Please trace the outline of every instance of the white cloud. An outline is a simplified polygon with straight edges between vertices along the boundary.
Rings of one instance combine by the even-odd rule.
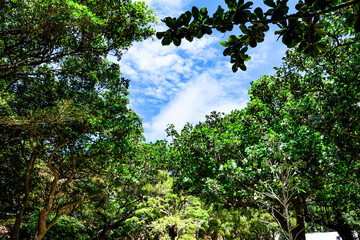
[[[181,46],[180,44],[179,49],[183,50],[187,53],[189,54],[198,55],[215,56],[216,55],[213,55],[214,50],[216,53],[218,50],[214,48],[210,49],[208,49],[210,45],[214,44],[218,45],[219,39],[219,38],[213,35],[207,36],[209,35],[205,35],[203,38],[199,39],[195,38],[192,42],[186,41],[188,40],[183,40]]]
[[[226,79],[226,73],[221,79],[210,70],[201,74],[197,78],[190,82],[161,110],[159,114],[155,116],[152,120],[145,125],[148,141],[152,141],[165,138],[165,130],[168,124],[174,124],[177,130],[181,130],[186,122],[196,123],[205,119],[205,115],[207,115],[214,111],[229,113],[231,110],[243,108],[246,104],[248,100],[247,91],[239,89],[236,96],[228,95],[226,91],[226,85],[233,83],[238,79]]]
[[[163,100],[169,100],[171,96],[179,91],[186,82],[195,77],[204,69],[207,61],[212,60],[221,53],[213,46],[218,44],[216,37],[207,37],[194,40],[193,43],[184,43],[181,47],[169,46],[162,46],[160,41],[153,41],[149,40],[135,44],[122,58],[121,63],[121,69],[125,76],[131,79],[131,91],[132,96],[139,94],[147,95],[149,97],[156,97]]]
[[[259,44],[255,49],[249,49],[249,55],[251,55],[251,59],[247,65],[249,70],[257,71],[264,69],[268,69],[268,72],[265,74],[271,74],[274,72],[272,68],[276,66],[272,64],[277,64],[283,57],[286,50],[286,46],[279,41],[277,41],[277,36],[272,33],[274,32],[270,32],[266,37],[264,42]]]
[[[121,69],[125,76],[131,79],[130,90],[130,98],[132,107],[144,120],[145,135],[148,141],[166,138],[165,128],[171,123],[180,131],[186,122],[196,123],[204,120],[206,115],[212,111],[216,111],[228,113],[232,110],[245,107],[248,100],[247,92],[250,86],[249,82],[258,79],[260,75],[269,74],[274,72],[272,68],[282,58],[285,48],[280,44],[276,44],[277,48],[273,48],[276,37],[270,35],[265,42],[250,50],[251,60],[246,63],[248,69],[245,73],[239,70],[236,74],[232,73],[228,57],[223,57],[222,53],[223,49],[218,42],[223,40],[224,35],[215,34],[194,40],[190,43],[184,40],[180,47],[171,46],[162,46],[158,40],[153,41],[149,40],[134,44],[121,60]],[[175,1],[173,9],[180,8],[189,1]],[[162,3],[172,5],[162,0],[147,0],[154,6]]]
[[[157,15],[161,18],[163,18],[167,16],[177,16],[182,13],[183,10],[185,6],[195,1],[193,0],[145,0],[145,1],[149,6],[150,8],[154,8],[156,11]]]

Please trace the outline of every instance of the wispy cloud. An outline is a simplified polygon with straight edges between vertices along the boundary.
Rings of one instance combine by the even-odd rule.
[[[209,37],[194,40],[193,43],[185,43],[180,47],[176,47],[172,45],[166,47],[161,45],[160,41],[147,41],[135,44],[123,57],[121,61],[122,72],[132,81],[131,88],[131,93],[133,98],[133,104],[136,104],[136,98],[151,97],[155,96],[159,99],[166,101],[181,89],[184,84],[197,75],[206,68],[206,64],[222,53],[213,46],[218,43],[216,37]]]
[[[195,1],[193,0],[146,0],[144,1],[148,4],[150,8],[154,8],[156,11],[158,16],[161,18],[168,16],[177,16],[181,13],[183,8],[189,4],[190,3]]]
[[[174,124],[177,130],[181,130],[187,121],[193,123],[204,120],[206,115],[213,111],[218,111],[228,113],[232,110],[236,109],[243,108],[248,100],[247,91],[243,89],[238,92],[236,96],[228,95],[226,90],[226,86],[228,83],[225,78],[217,78],[213,71],[205,71],[185,85],[181,91],[162,108],[158,115],[154,116],[149,123],[145,125],[148,136],[148,140],[153,140],[160,139],[165,137],[165,128],[170,124]],[[234,82],[233,78],[228,82]]]

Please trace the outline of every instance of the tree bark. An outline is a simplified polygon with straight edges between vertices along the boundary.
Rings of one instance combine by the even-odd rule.
[[[304,240],[306,239],[305,234],[305,210],[306,206],[304,202],[299,198],[295,198],[293,202],[293,204],[296,216],[296,227],[292,230],[293,238],[295,240]]]
[[[329,228],[338,232],[342,240],[358,240],[359,238],[353,234],[353,230],[343,217],[341,212],[333,212],[331,213],[335,215],[335,217],[334,221],[330,222],[324,221],[317,219],[314,220],[312,217],[307,215],[307,221],[316,223],[317,224],[325,226]]]
[[[102,240],[106,240],[106,238],[110,230],[110,227],[108,226],[104,226],[104,227],[100,235],[100,239]]]
[[[338,224],[332,224],[331,229],[333,229],[338,232],[342,240],[357,240],[358,238],[353,235],[353,232],[350,226],[343,220],[342,222],[338,221]]]
[[[43,209],[42,211],[41,209],[38,222],[38,229],[33,239],[36,240],[42,240],[45,235],[48,229],[46,225],[46,221],[48,216]]]
[[[135,206],[130,209],[127,210],[121,218],[116,221],[112,223],[111,222],[113,219],[106,220],[105,215],[104,218],[105,224],[102,231],[101,230],[100,238],[101,240],[105,240],[110,230],[117,228],[121,223],[128,219],[132,217],[134,212],[137,208],[137,206]],[[126,207],[126,204],[122,206]],[[97,213],[100,214],[101,216],[101,213]],[[117,213],[118,215],[118,212]]]
[[[294,206],[296,222],[296,227],[292,228],[294,229],[289,229],[290,226],[287,225],[287,220],[289,220],[290,219],[285,219],[283,214],[280,214],[280,209],[270,211],[270,214],[274,217],[275,217],[277,221],[280,226],[286,233],[291,234],[291,239],[296,240],[304,240],[306,239],[305,234],[305,212],[304,205],[300,199],[295,199],[292,202]]]
[[[171,240],[175,240],[177,235],[176,226],[177,225],[172,225],[168,227],[169,229],[169,235],[171,239]]]
[[[336,230],[339,234],[342,240],[356,240],[359,238],[355,238],[355,237],[352,232],[350,228],[340,228]]]
[[[19,240],[20,238],[20,234],[19,234],[23,219],[23,215],[26,208],[28,204],[30,198],[29,193],[29,187],[31,172],[33,168],[34,164],[35,161],[40,153],[41,149],[34,149],[33,153],[29,159],[26,159],[26,155],[25,150],[23,145],[21,143],[22,147],[22,156],[24,159],[26,163],[26,171],[24,177],[24,197],[21,199],[19,208],[16,217],[14,225],[12,229],[10,238],[13,240]]]
[[[25,195],[21,201],[18,212],[17,213],[15,223],[11,232],[11,239],[14,240],[19,240],[20,235],[19,237],[20,228],[22,224],[23,216],[24,211],[28,204],[29,198],[29,190],[28,188],[30,176],[30,169],[28,169],[26,170],[25,179]]]

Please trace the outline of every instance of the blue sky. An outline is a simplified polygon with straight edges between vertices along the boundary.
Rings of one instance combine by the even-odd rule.
[[[177,130],[181,130],[186,122],[196,123],[205,120],[205,116],[214,111],[228,113],[232,110],[244,108],[249,99],[248,92],[251,81],[255,81],[262,75],[274,74],[273,67],[279,66],[286,50],[285,46],[270,32],[266,35],[265,41],[249,52],[252,58],[247,64],[248,71],[244,72],[240,71],[233,73],[228,58],[222,55],[223,50],[218,41],[225,41],[230,34],[223,34],[214,32],[214,34],[200,39],[196,39],[192,42],[183,41],[180,47],[176,47],[172,44],[168,46],[162,46],[156,38],[134,44],[121,60],[121,69],[124,76],[130,79],[130,105],[143,120],[144,134],[148,142],[166,138],[165,130],[169,124],[174,124]],[[146,0],[150,8],[155,9],[159,19],[169,16],[178,16],[186,10],[190,10],[192,6],[207,7],[212,14],[219,4],[224,4],[223,0]],[[165,30],[163,23],[154,27],[158,30]]]

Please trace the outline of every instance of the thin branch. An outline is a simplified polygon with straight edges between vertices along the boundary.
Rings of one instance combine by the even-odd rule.
[[[289,15],[283,18],[270,20],[262,21],[250,21],[253,22],[266,24],[271,23],[276,23],[284,21],[290,19],[308,18],[312,18],[318,16],[319,16],[336,11],[341,9],[344,8],[360,3],[360,0],[356,0],[354,1],[342,4],[339,5],[328,9],[329,10],[323,10],[325,11],[309,14],[295,14]]]
[[[63,211],[66,209],[71,208],[71,207],[79,204],[83,202],[84,201],[97,197],[101,196],[105,196],[104,195],[103,193],[99,193],[92,195],[78,200],[76,201],[70,202],[63,205],[57,208],[56,213],[56,215],[49,224],[48,223],[47,230],[48,230],[52,227],[63,214]]]
[[[137,206],[133,206],[132,208],[127,211],[126,212],[120,219],[110,225],[110,229],[111,227],[112,229],[116,227],[122,222],[133,216],[134,216],[134,212],[137,208]]]
[[[332,7],[328,9],[323,11],[310,14],[307,13],[303,14],[294,14],[288,15],[282,18],[274,19],[270,19],[263,21],[254,20],[250,20],[243,22],[238,23],[236,24],[230,23],[219,26],[209,26],[210,28],[215,29],[223,29],[227,30],[229,26],[242,24],[249,23],[258,23],[266,25],[270,23],[276,24],[277,23],[285,21],[289,19],[301,19],[299,18],[306,19],[311,18],[333,12],[360,3],[360,0],[356,0],[350,2],[338,5],[339,6]],[[192,30],[187,29],[187,27],[181,27],[183,28],[179,31],[184,34],[187,33],[196,33]]]
[[[69,143],[71,141],[66,141],[61,144],[55,147],[51,153],[48,159],[47,165],[49,169],[50,169],[54,176],[54,179],[51,184],[51,188],[49,193],[49,197],[48,197],[46,206],[47,212],[51,209],[54,198],[56,195],[57,184],[59,179],[59,174],[58,172],[52,164],[52,161],[55,155],[58,151],[61,148]]]

